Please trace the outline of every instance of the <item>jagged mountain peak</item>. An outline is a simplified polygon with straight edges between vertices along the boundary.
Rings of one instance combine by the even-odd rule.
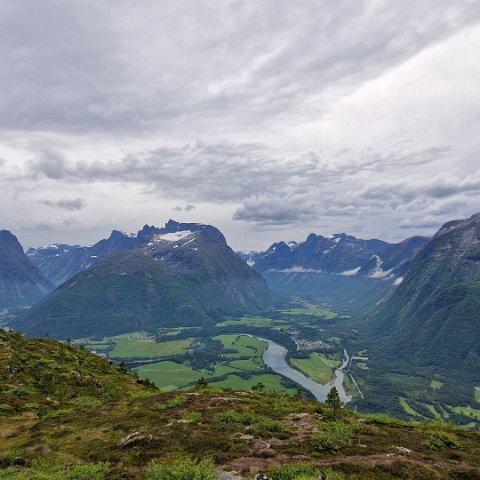
[[[6,230],[0,230],[0,249],[7,250],[11,253],[17,255],[23,255],[24,253],[23,248],[15,235],[13,235],[10,231]]]
[[[179,240],[187,235],[181,235],[182,231],[186,234],[195,233],[197,241],[213,242],[226,245],[226,240],[222,233],[215,227],[199,223],[182,223],[171,219],[162,227],[157,227],[153,225],[145,224],[136,234],[124,232],[119,230],[113,230],[108,238],[103,239],[91,246],[79,247],[59,244],[54,246],[44,247],[29,250],[28,255],[54,285],[60,285],[76,274],[120,251],[127,251],[148,246],[163,240]]]
[[[24,252],[23,248],[15,235],[7,230],[0,230],[0,307],[9,307],[21,305],[28,305],[37,301],[47,294],[53,287]]]

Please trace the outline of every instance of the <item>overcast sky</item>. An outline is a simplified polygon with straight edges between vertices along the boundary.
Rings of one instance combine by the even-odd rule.
[[[324,0],[229,1],[145,0],[1,0],[0,5],[0,227],[14,232],[26,247],[55,242],[90,244],[108,235],[113,228],[135,232],[145,224],[162,225],[168,220],[209,223],[222,229],[233,249],[259,249],[279,240],[303,240],[310,231],[320,234],[346,232],[359,237],[398,241],[415,234],[431,235],[446,220],[465,217],[480,211],[480,2],[476,0]]]

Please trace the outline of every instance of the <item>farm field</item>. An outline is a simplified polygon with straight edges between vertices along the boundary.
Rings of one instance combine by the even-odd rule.
[[[280,310],[280,312],[291,315],[313,315],[321,317],[325,319],[348,318],[348,316],[340,314],[331,310],[330,307],[325,304],[320,305],[301,300],[298,300],[297,302],[287,309]]]
[[[405,397],[399,397],[399,400],[400,404],[406,413],[413,416],[417,417],[422,416],[412,408],[408,403]]]
[[[443,382],[440,381],[433,378],[430,385],[432,389],[439,389],[443,386]]]
[[[168,341],[157,343],[153,341],[143,340],[119,339],[116,343],[115,347],[109,354],[110,358],[117,359],[148,358],[152,358],[173,356],[182,354],[192,343],[194,339],[190,337],[186,339]]]
[[[469,417],[476,420],[480,420],[480,409],[476,409],[472,408],[457,406],[458,407],[453,407],[453,409],[456,413]]]
[[[205,371],[195,371],[190,366],[185,363],[178,363],[170,361],[163,361],[138,367],[133,370],[143,379],[149,378],[148,379],[156,384],[157,387],[164,391],[170,391],[180,389],[196,382],[203,376],[205,376]]]
[[[241,318],[235,319],[230,319],[225,321],[218,324],[219,327],[226,326],[259,326],[261,327],[266,326],[270,326],[275,323],[284,323],[284,321],[274,320],[266,317],[256,316],[246,316]]]
[[[335,378],[335,367],[340,366],[342,362],[334,359],[327,358],[324,354],[312,353],[309,358],[305,359],[295,358],[291,358],[290,361],[292,365],[316,382],[325,385]]]
[[[267,347],[267,343],[246,335],[228,334],[224,335],[218,335],[213,339],[220,340],[226,349],[235,351],[224,355],[228,358],[255,357],[261,357],[266,349]]]

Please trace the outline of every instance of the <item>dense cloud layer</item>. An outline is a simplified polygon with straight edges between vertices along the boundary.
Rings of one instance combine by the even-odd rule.
[[[258,247],[278,239],[299,239],[310,231],[321,233],[345,231],[364,236],[400,240],[407,234],[433,232],[443,221],[479,212],[480,172],[479,154],[480,6],[476,1],[287,1],[279,5],[276,1],[168,2],[68,2],[20,0],[0,4],[0,83],[0,179],[4,200],[0,208],[4,228],[14,229],[29,245],[58,240],[81,242],[92,241],[112,228],[135,229],[145,223],[161,223],[172,216],[181,220],[215,223],[225,231],[234,247]]]

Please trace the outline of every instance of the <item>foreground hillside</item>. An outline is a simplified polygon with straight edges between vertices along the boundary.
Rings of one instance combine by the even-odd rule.
[[[331,480],[369,478],[480,479],[480,433],[442,425],[406,424],[384,417],[362,417],[344,410],[335,421],[331,410],[323,404],[267,393],[240,392],[198,387],[194,391],[179,393],[160,393],[148,385],[142,385],[136,377],[82,349],[48,340],[29,340],[20,335],[0,332],[0,479],[140,479],[195,478],[214,479],[219,471],[235,471],[240,478],[250,478],[259,471],[267,472],[273,480],[326,478]]]

